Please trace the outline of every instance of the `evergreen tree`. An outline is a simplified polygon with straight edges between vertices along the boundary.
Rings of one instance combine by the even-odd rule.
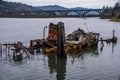
[[[116,9],[120,8],[120,3],[118,2],[117,2],[114,7],[114,9]]]
[[[2,4],[2,0],[0,0],[0,4]]]
[[[105,4],[103,7],[103,10],[105,10]]]

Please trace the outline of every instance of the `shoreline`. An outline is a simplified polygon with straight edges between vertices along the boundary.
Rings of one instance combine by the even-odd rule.
[[[82,16],[84,17],[80,16],[48,16],[34,15],[22,15],[10,14],[8,15],[4,14],[0,14],[0,18],[83,18],[90,17],[88,18],[95,17],[100,17],[100,19],[109,19],[111,20],[109,21],[116,22],[120,22],[120,19],[114,18],[110,19],[110,18],[102,18],[99,16]]]
[[[113,17],[110,21],[116,22],[120,22],[120,19],[114,18]]]
[[[78,15],[72,16],[55,16],[51,15],[53,16],[49,16],[35,15],[18,15],[12,14],[10,15],[0,14],[0,18],[79,18],[92,17],[101,17],[99,16],[76,16]]]

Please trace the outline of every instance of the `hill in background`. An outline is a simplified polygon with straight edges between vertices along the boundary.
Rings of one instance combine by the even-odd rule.
[[[55,5],[49,5],[47,6],[37,6],[34,8],[38,9],[47,10],[49,11],[54,10],[67,10],[69,9],[61,6]]]
[[[46,6],[35,6],[36,9],[49,10],[47,11],[56,10],[86,10],[88,8],[78,7],[72,8],[68,8],[57,5],[50,5]]]
[[[0,9],[4,12],[13,12],[26,11],[34,11],[39,10],[29,5],[24,4],[20,3],[13,2],[1,1],[0,4],[1,2],[0,7]]]
[[[70,8],[63,7],[58,5],[54,5],[42,6],[38,6],[32,7],[34,6],[24,4],[17,2],[9,2],[0,0],[0,9],[4,12],[12,12],[25,11],[31,11],[44,10],[49,10],[47,11],[56,10],[86,10],[87,8],[80,7]]]
[[[13,15],[15,13],[26,11],[39,11],[44,10],[42,11],[46,10],[44,11],[48,10],[46,11],[59,10],[87,10],[88,8],[79,7],[71,8],[67,8],[62,6],[56,5],[41,6],[33,6],[35,7],[28,5],[17,2],[9,2],[0,0],[0,13],[4,13],[2,14],[7,13],[11,14],[12,11]],[[78,13],[77,13],[73,11],[72,11],[67,15],[78,15]],[[33,15],[37,14],[33,12],[30,12],[26,14],[35,14]],[[93,12],[91,13],[90,14],[97,14],[97,12]],[[60,13],[56,13],[58,15],[62,15]],[[25,14],[27,13],[22,13]],[[88,16],[89,14],[88,12]]]

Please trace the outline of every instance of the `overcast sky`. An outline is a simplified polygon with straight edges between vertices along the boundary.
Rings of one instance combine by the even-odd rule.
[[[120,1],[120,0],[4,0],[6,1],[19,2],[30,5],[34,6],[38,6],[51,5],[58,5],[69,8],[74,7],[79,7],[94,8],[101,8],[104,6],[102,5],[107,5],[112,7],[112,5],[113,7],[115,3],[119,1]]]

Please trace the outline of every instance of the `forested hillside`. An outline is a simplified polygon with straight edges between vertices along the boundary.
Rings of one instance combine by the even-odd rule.
[[[11,12],[24,11],[33,11],[37,10],[37,9],[29,5],[24,4],[16,2],[9,2],[0,0],[0,8],[2,12]]]
[[[101,14],[101,18],[106,19],[104,18],[112,19],[114,21],[120,21],[120,2],[117,2],[113,8],[111,9],[113,10],[107,10],[105,7],[105,11]],[[108,8],[108,7],[107,6],[107,8]]]

